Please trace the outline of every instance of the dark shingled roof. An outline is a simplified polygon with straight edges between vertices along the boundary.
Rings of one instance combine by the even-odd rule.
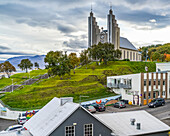
[[[120,48],[123,48],[133,50],[137,50],[135,46],[126,38],[122,37],[120,37]]]

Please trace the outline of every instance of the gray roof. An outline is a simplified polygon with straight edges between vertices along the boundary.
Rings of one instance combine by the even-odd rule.
[[[120,48],[123,48],[133,50],[137,50],[135,46],[126,38],[122,37],[120,37]]]
[[[55,97],[47,104],[37,113],[28,121],[24,124],[24,127],[26,127],[30,133],[34,136],[45,136],[49,135],[64,121],[79,107],[79,104],[74,103],[70,102],[67,103],[62,106],[60,104],[60,99]]]
[[[122,112],[117,113],[99,114],[95,114],[95,116],[96,116],[104,122],[109,126],[113,128],[116,135],[123,136],[127,136],[132,135],[130,136],[137,135],[141,135],[154,133],[165,132],[170,130],[170,127],[164,123],[159,120],[158,119],[147,112],[143,110],[142,111],[138,111]],[[136,121],[134,126],[130,124],[130,119],[132,119],[133,117]],[[139,130],[136,129],[136,123],[141,123],[141,129]]]

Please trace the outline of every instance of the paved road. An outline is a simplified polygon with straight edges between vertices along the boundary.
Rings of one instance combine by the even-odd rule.
[[[0,120],[0,131],[1,131],[5,129],[9,126],[17,124],[16,121],[7,120],[1,119]]]

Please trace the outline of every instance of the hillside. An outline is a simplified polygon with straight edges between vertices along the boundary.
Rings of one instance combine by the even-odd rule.
[[[29,73],[20,73],[12,75],[11,78],[6,78],[0,79],[0,90],[7,86],[12,84],[12,80],[13,78],[13,82],[16,86],[16,84],[20,84],[24,81],[28,79],[29,79],[29,77],[29,75],[31,79],[32,78],[34,78],[39,75],[43,75],[43,74],[47,73],[47,70],[34,70]]]
[[[115,95],[115,94],[108,91],[107,92],[106,83],[106,76],[117,75],[130,74],[134,73],[145,72],[145,66],[148,66],[149,70],[149,72],[153,72],[157,69],[154,62],[136,62],[120,61],[116,61],[114,62],[108,62],[108,64],[106,67],[103,63],[99,66],[97,66],[95,62],[84,66],[75,70],[75,75],[72,70],[70,75],[64,76],[62,80],[57,76],[52,78],[46,79],[28,86],[24,86],[17,90],[12,93],[6,93],[6,95],[2,98],[3,102],[10,106],[14,108],[27,108],[31,109],[36,108],[40,108],[46,104],[48,102],[54,97],[74,97],[74,102],[79,102],[79,96],[82,95],[89,96],[89,98],[82,98],[82,102],[83,101],[106,97]]]

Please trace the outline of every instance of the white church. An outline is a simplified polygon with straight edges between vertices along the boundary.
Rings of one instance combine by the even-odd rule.
[[[113,15],[113,12],[111,8],[107,17],[107,30],[103,30],[103,28],[99,29],[99,27],[97,24],[96,19],[93,14],[92,9],[88,18],[88,47],[90,47],[95,44],[98,44],[99,42],[104,43],[110,43],[114,44],[115,49],[117,49],[121,50],[122,54],[120,59],[128,59],[131,61],[141,61],[141,54],[136,48],[127,38],[121,37],[120,36],[120,29],[117,23],[117,20],[115,19],[115,15]]]

